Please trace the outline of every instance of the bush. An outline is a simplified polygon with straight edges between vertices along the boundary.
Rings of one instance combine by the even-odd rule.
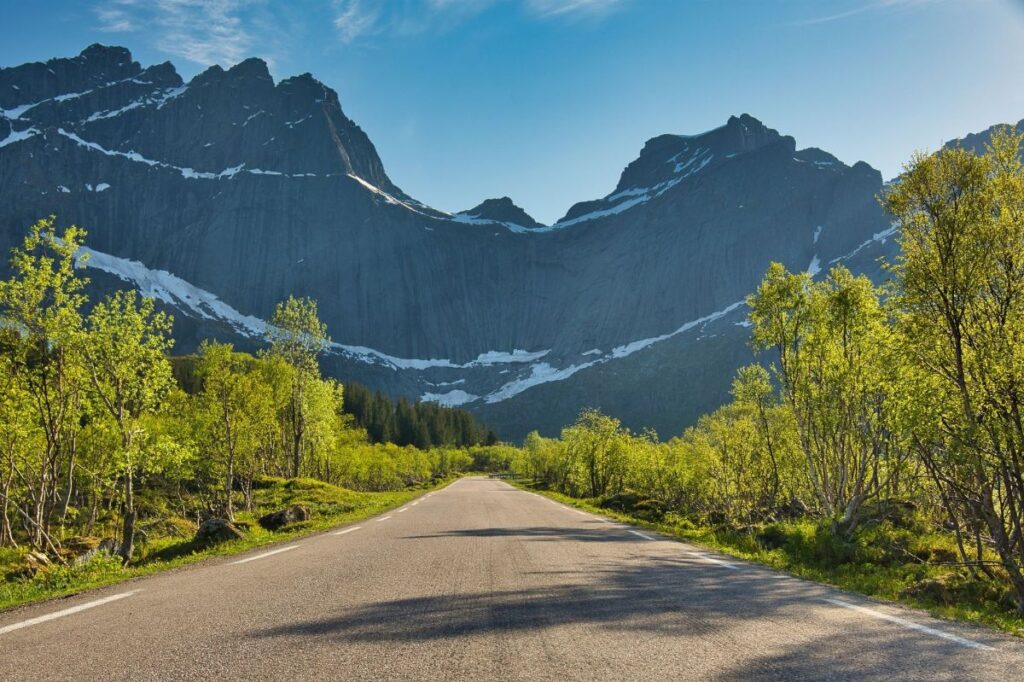
[[[627,514],[632,514],[641,501],[641,497],[636,493],[629,491],[624,491],[608,496],[599,502],[599,507]]]

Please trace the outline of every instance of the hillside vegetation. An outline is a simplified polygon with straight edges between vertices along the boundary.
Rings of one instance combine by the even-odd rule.
[[[487,466],[489,449],[456,447],[487,440],[487,432],[465,412],[398,403],[356,389],[363,403],[373,403],[363,423],[388,425],[384,438],[372,438],[344,408],[343,384],[321,376],[318,359],[329,341],[313,300],[289,298],[278,306],[270,327],[267,349],[256,356],[235,351],[231,345],[205,341],[196,357],[171,359],[171,318],[133,291],[119,291],[98,302],[88,302],[81,273],[83,231],[74,226],[57,235],[52,218],[35,223],[11,260],[13,275],[0,285],[0,576],[7,578],[0,596],[0,606],[73,589],[217,551],[234,551],[289,534],[375,513],[472,466]],[[263,515],[287,511],[284,523],[270,523]]]
[[[891,279],[881,288],[838,265],[819,281],[773,264],[748,302],[753,345],[769,363],[742,368],[733,381],[732,401],[665,443],[652,433],[632,434],[611,417],[587,410],[555,440],[530,434],[514,463],[516,470],[543,488],[775,565],[884,597],[901,599],[1020,631],[1024,626],[1024,183],[1020,136],[1003,130],[983,155],[957,148],[915,157],[881,200],[901,229],[901,256],[887,267]]]
[[[0,606],[98,583],[374,513],[460,471],[513,471],[547,493],[810,577],[1020,632],[1024,626],[1024,172],[1020,161],[1023,136],[999,131],[985,154],[954,148],[915,157],[880,199],[900,228],[901,252],[882,287],[837,265],[820,279],[773,264],[747,301],[752,344],[766,362],[741,368],[733,380],[732,401],[666,442],[652,432],[632,433],[613,417],[588,409],[556,439],[531,433],[521,445],[470,445],[493,439],[472,420],[433,408],[394,407],[362,388],[346,410],[341,383],[322,377],[317,359],[329,341],[313,300],[291,298],[279,305],[269,328],[268,349],[254,356],[208,341],[175,382],[170,360],[169,318],[132,292],[119,292],[89,307],[74,263],[84,235],[76,227],[56,236],[51,219],[35,224],[12,260],[14,274],[0,288],[0,562],[10,567]],[[278,531],[265,530],[264,512],[298,510]],[[213,521],[229,535],[212,542],[202,531]]]

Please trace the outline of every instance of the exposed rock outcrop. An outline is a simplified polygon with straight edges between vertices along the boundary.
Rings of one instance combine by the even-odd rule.
[[[199,527],[194,540],[197,545],[206,546],[244,538],[244,534],[239,527],[225,519],[217,518],[211,518],[203,522]]]
[[[267,514],[261,517],[258,522],[264,528],[268,530],[275,531],[279,530],[285,526],[290,524],[308,520],[311,518],[311,512],[309,508],[303,505],[292,505],[290,507]]]

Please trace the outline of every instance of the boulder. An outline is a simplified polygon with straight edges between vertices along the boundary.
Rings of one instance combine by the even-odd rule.
[[[86,563],[94,558],[102,551],[101,546],[102,542],[100,538],[85,536],[68,538],[61,543],[61,552],[64,559],[75,565]]]
[[[112,556],[120,555],[121,543],[116,539],[112,537],[108,537],[101,540],[97,547],[97,552],[104,552]]]
[[[197,544],[202,545],[216,544],[233,540],[241,539],[245,536],[242,531],[232,523],[224,519],[218,518],[212,518],[203,522],[200,526],[194,539]]]
[[[311,512],[308,507],[301,505],[292,505],[290,507],[267,514],[259,519],[259,524],[264,528],[268,530],[275,531],[289,524],[301,521],[305,521],[311,519]]]
[[[52,563],[48,556],[40,552],[34,551],[30,551],[22,557],[21,565],[9,572],[5,577],[9,580],[28,580],[34,578],[36,575],[50,567]]]
[[[956,603],[957,591],[956,577],[951,575],[945,575],[934,578],[926,578],[910,585],[900,592],[901,597],[919,598],[944,605]]]

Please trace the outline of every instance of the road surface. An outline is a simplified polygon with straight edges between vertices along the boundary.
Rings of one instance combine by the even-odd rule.
[[[1024,679],[1024,643],[988,630],[934,619],[920,612],[882,604],[699,549],[575,510],[492,479],[467,478],[387,514],[321,535],[0,614],[0,680],[193,680],[197,679],[378,680],[745,680],[856,679],[999,680]]]

